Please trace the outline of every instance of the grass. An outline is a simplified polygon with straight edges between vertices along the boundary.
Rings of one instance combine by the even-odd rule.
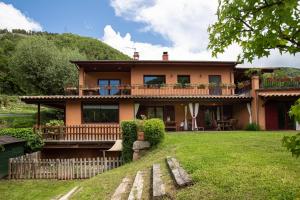
[[[80,182],[78,181],[67,181],[45,180],[26,180],[22,181],[14,180],[13,181],[1,180],[0,183],[0,199],[7,200],[13,200],[17,199],[28,200],[44,200],[42,199],[48,200],[61,194],[63,194],[67,192],[77,184]]]
[[[35,105],[27,104],[21,101],[18,96],[14,96],[0,95],[0,113],[10,113],[10,114],[14,113],[18,114],[22,113],[27,114],[32,114],[36,113],[37,109],[37,106]]]
[[[281,138],[285,135],[293,134],[296,132],[252,132],[239,131],[235,132],[225,132],[173,133],[167,134],[165,140],[158,148],[153,150],[139,160],[84,181],[76,182],[56,181],[0,181],[0,199],[20,199],[17,197],[22,197],[22,199],[41,199],[52,198],[70,189],[75,185],[81,186],[82,190],[71,199],[110,199],[115,189],[120,183],[123,177],[128,176],[133,180],[136,172],[142,169],[145,173],[145,185],[143,195],[143,199],[149,199],[149,195],[151,190],[150,177],[150,168],[153,163],[160,163],[162,168],[163,176],[163,180],[166,184],[166,190],[170,199],[285,199],[295,199],[300,198],[300,160],[294,157],[281,146]],[[175,156],[191,175],[194,182],[194,185],[184,189],[176,189],[165,164],[165,157],[169,155]]]
[[[283,135],[292,134],[287,132],[236,132],[232,133],[226,132],[208,132],[206,133],[172,133],[167,135],[163,144],[158,148],[149,153],[139,161],[125,165],[119,168],[97,176],[80,184],[83,188],[80,192],[75,195],[73,199],[109,199],[118,185],[121,181],[123,177],[128,176],[133,180],[137,170],[144,170],[148,177],[150,173],[150,168],[153,163],[161,163],[168,194],[171,199],[281,199],[291,199],[300,198],[300,159],[295,158],[281,146],[281,139]],[[176,156],[186,170],[190,173],[195,184],[185,189],[176,190],[168,173],[164,160],[167,155]],[[151,190],[149,179],[145,179],[146,188],[143,194],[144,199],[148,199]]]

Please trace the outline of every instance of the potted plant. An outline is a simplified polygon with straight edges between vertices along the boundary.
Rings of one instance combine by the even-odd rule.
[[[146,117],[145,115],[141,115],[142,120],[141,118],[141,120],[137,120],[137,140],[140,141],[144,141],[145,137],[144,139],[144,124]]]
[[[243,82],[239,82],[237,86],[239,89],[245,88],[243,87],[245,86]]]
[[[181,83],[177,83],[174,85],[174,89],[178,89],[183,88],[183,85]]]
[[[211,82],[213,83],[209,83],[208,86],[209,89],[214,89],[217,85],[218,84]]]
[[[233,83],[232,83],[228,85],[228,88],[231,89],[235,89],[236,87],[237,86]]]
[[[228,84],[224,83],[220,83],[220,87],[223,89],[224,89],[228,88]]]
[[[198,84],[197,87],[199,89],[205,89],[206,87],[206,85],[204,84]]]
[[[193,85],[192,85],[188,83],[187,83],[183,85],[183,87],[189,89],[193,89]]]

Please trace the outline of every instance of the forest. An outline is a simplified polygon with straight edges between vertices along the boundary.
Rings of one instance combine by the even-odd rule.
[[[77,74],[78,72],[75,66],[68,61],[72,60],[128,60],[131,58],[97,39],[77,35],[69,33],[60,34],[43,32],[27,32],[23,30],[13,30],[10,32],[6,30],[0,30],[0,94],[11,95],[46,95],[63,94],[65,85],[71,85],[76,86],[78,77]]]

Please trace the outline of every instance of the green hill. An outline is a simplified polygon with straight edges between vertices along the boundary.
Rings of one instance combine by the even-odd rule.
[[[28,33],[23,30],[14,30],[11,32],[4,30],[0,30],[0,94],[16,95],[27,94],[25,95],[38,94],[63,94],[63,87],[67,84],[77,85],[77,71],[73,64],[69,63],[69,60],[128,60],[131,58],[97,39],[77,35],[68,33],[64,34],[59,34],[43,32],[36,32]]]

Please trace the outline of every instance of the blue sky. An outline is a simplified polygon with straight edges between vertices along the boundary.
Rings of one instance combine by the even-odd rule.
[[[168,45],[170,43],[158,34],[140,31],[143,27],[142,23],[138,23],[127,20],[121,17],[117,17],[114,13],[114,9],[110,6],[110,2],[107,0],[40,0],[42,1],[34,0],[4,0],[3,2],[7,4],[12,4],[17,9],[26,15],[26,16],[39,22],[43,28],[44,31],[59,33],[69,32],[85,36],[88,36],[98,38],[102,37],[104,33],[104,27],[108,24],[114,27],[118,27],[118,31],[123,35],[130,31],[132,37],[141,42],[148,42],[156,44]]]
[[[149,60],[147,59],[156,60],[161,59],[162,51],[168,51],[170,60],[227,60],[236,61],[238,56],[242,50],[237,43],[229,46],[227,50],[216,58],[211,56],[211,52],[206,48],[209,42],[207,28],[217,20],[216,13],[218,5],[218,0],[110,0],[4,0],[0,1],[0,29],[5,28],[9,30],[18,28],[28,30],[41,30],[49,32],[61,33],[68,32],[96,38],[132,57],[135,48],[140,54],[140,59]],[[299,54],[294,56],[288,54],[280,55],[279,51],[274,50],[268,58],[255,59],[253,63],[244,63],[243,66],[268,67],[280,67],[285,66],[296,67],[300,67],[300,58]]]

